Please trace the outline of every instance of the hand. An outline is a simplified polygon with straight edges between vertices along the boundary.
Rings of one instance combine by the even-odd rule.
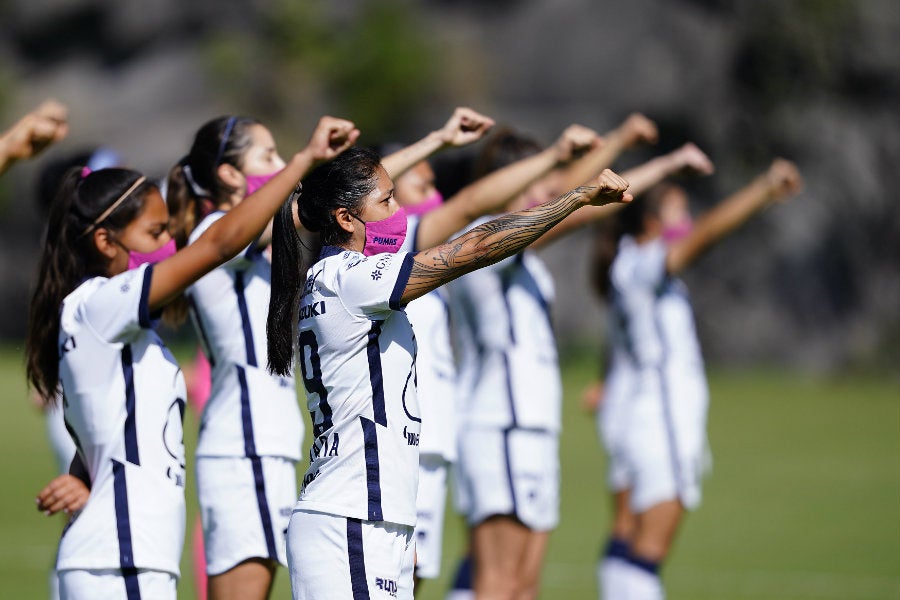
[[[469,108],[459,107],[454,112],[452,116],[442,128],[436,132],[443,145],[458,147],[470,144],[484,137],[494,124],[494,120]]]
[[[602,138],[594,130],[577,124],[573,124],[566,128],[555,143],[554,146],[557,156],[557,161],[560,163],[568,162],[580,154],[600,146],[603,142]]]
[[[28,159],[34,157],[50,145],[64,139],[68,133],[68,110],[66,106],[52,99],[44,102],[23,117],[0,138],[7,160],[11,161]]]
[[[616,130],[617,134],[621,137],[624,147],[630,147],[640,143],[656,144],[658,137],[658,128],[654,122],[642,114],[638,113],[631,113],[626,119]]]
[[[85,505],[90,495],[90,491],[82,480],[72,475],[64,474],[53,479],[45,488],[41,490],[36,499],[38,510],[49,516],[60,511],[69,514],[82,509]]]
[[[710,158],[693,143],[689,142],[672,152],[676,162],[678,171],[688,172],[700,175],[710,175],[715,172],[715,167]]]
[[[608,204],[621,202],[625,203],[630,202],[633,198],[632,194],[627,192],[629,184],[626,180],[609,169],[605,169],[596,179],[593,186],[576,188],[579,190],[587,191],[590,204],[597,206],[602,206]]]
[[[603,401],[603,393],[604,387],[602,381],[595,381],[583,389],[581,397],[581,405],[585,412],[592,413],[597,411],[600,407]]]
[[[352,146],[361,134],[351,121],[327,116],[323,116],[317,125],[310,139],[307,149],[311,154],[314,163],[322,163],[333,159]]]
[[[764,176],[764,179],[771,197],[774,201],[785,200],[799,193],[803,186],[803,181],[798,169],[793,162],[780,158],[776,158],[773,162]]]

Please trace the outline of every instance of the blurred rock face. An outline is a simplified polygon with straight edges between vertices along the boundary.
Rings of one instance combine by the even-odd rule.
[[[896,68],[900,6],[893,1],[805,3],[746,0],[617,0],[601,3],[585,0],[477,2],[436,0],[426,3],[338,3],[317,12],[302,3],[155,2],[148,3],[8,1],[0,45],[12,83],[0,95],[6,122],[30,104],[52,94],[72,106],[73,131],[69,146],[104,143],[118,149],[135,167],[160,176],[185,152],[195,129],[208,118],[227,112],[249,113],[271,124],[285,153],[302,142],[318,114],[334,112],[366,122],[377,137],[409,142],[439,124],[456,104],[469,104],[547,142],[572,121],[607,131],[632,111],[642,111],[661,125],[660,147],[629,152],[616,167],[625,168],[692,139],[716,161],[717,174],[707,182],[684,180],[695,212],[704,210],[760,173],[777,154],[796,160],[807,182],[803,196],[768,211],[706,256],[686,275],[708,361],[785,363],[819,369],[853,365],[896,366],[900,345],[900,220],[894,198],[900,161],[900,72]],[[0,337],[17,338],[23,333],[27,296],[42,223],[30,202],[38,165],[18,165],[0,186],[1,248]],[[604,311],[587,286],[591,231],[584,231],[542,251],[558,281],[556,316],[560,342],[601,343]],[[391,110],[393,97],[404,99],[403,110]]]

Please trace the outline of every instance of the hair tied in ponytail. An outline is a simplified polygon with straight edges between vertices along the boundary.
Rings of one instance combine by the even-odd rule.
[[[191,191],[192,195],[197,198],[205,198],[210,197],[210,192],[198,184],[195,179],[191,168],[188,162],[188,158],[187,156],[181,161],[182,171]]]
[[[80,179],[84,179],[94,171],[89,167],[84,165],[80,173]]]

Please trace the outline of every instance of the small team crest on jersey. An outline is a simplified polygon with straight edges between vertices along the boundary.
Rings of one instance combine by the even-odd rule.
[[[386,593],[392,597],[397,597],[398,585],[396,580],[379,577],[375,577],[375,586],[377,589]]]

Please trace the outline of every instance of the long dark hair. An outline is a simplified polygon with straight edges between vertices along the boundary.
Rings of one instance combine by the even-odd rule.
[[[113,168],[94,171],[85,177],[81,176],[81,166],[70,169],[63,179],[57,196],[50,208],[46,236],[37,270],[37,281],[30,301],[26,343],[26,371],[28,379],[45,403],[50,404],[54,402],[59,386],[59,316],[63,300],[86,278],[94,276],[107,276],[109,261],[94,245],[93,231],[100,226],[114,233],[120,232],[143,211],[145,194],[156,186],[147,179],[138,186],[100,222],[94,222],[142,177],[140,173],[125,169]]]
[[[273,223],[271,292],[267,322],[268,366],[271,373],[286,375],[291,372],[293,357],[293,343],[296,327],[296,312],[305,282],[304,245],[294,225],[295,204],[301,224],[308,230],[320,233],[323,244],[340,246],[350,240],[350,234],[337,223],[334,211],[343,207],[355,215],[359,214],[362,199],[376,187],[376,173],[380,166],[380,157],[374,150],[353,147],[333,160],[314,169],[302,182],[302,191],[293,193],[282,207]]]
[[[176,164],[169,173],[166,196],[170,217],[170,230],[179,249],[187,245],[188,238],[195,227],[210,211],[227,199],[235,191],[218,177],[217,170],[220,164],[230,164],[242,171],[246,151],[252,143],[250,127],[261,123],[257,119],[241,116],[221,116],[206,123],[197,131],[189,153]]]
[[[596,233],[591,266],[591,280],[595,290],[601,298],[607,299],[611,288],[610,269],[617,253],[619,242],[624,235],[638,236],[644,232],[648,215],[659,218],[664,198],[674,190],[679,189],[677,185],[665,181],[653,186],[644,193],[625,206],[613,219],[605,219],[596,226]]]

